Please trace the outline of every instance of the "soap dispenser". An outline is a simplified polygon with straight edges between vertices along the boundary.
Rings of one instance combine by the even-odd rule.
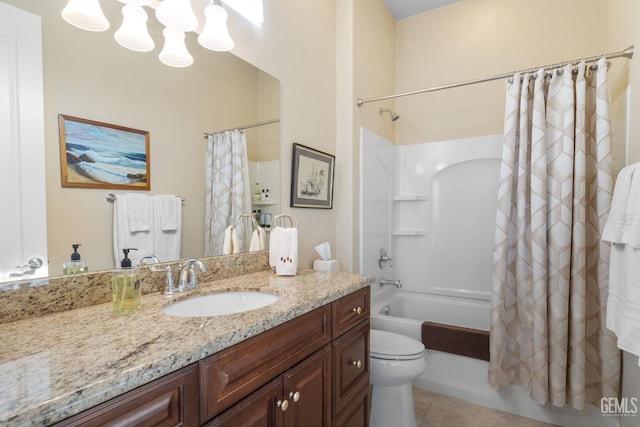
[[[78,252],[78,248],[81,244],[72,244],[73,252],[70,257],[70,261],[65,262],[63,265],[63,274],[71,274],[84,273],[88,271],[88,261],[82,259],[80,254]]]
[[[137,267],[132,267],[131,261],[128,257],[130,250],[138,250],[134,248],[125,248],[123,251],[124,257],[121,262],[121,268],[112,271],[112,277],[113,315],[122,315],[130,313],[134,311],[140,306],[141,298],[141,286]]]

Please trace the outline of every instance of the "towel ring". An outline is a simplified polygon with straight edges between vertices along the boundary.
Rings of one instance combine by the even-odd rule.
[[[246,219],[250,218],[252,226],[255,228],[259,227],[259,225],[256,219],[254,214],[241,214],[241,216],[240,214],[234,223],[233,223],[232,227],[235,227],[242,219]]]
[[[289,223],[291,228],[299,228],[299,222],[294,216],[286,214],[280,214],[273,217],[272,221],[272,225],[279,226],[278,221],[279,220],[281,220],[282,224],[281,226],[286,228],[287,224],[287,220]]]

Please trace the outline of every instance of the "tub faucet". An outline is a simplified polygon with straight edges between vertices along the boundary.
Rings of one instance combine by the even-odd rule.
[[[380,286],[386,286],[384,285],[394,286],[398,288],[398,289],[402,288],[402,285],[399,279],[397,280],[380,279]]]
[[[197,266],[201,272],[205,272],[206,268],[203,262],[199,260],[193,259],[188,259],[182,264],[180,268],[178,288],[180,292],[189,289],[194,289],[198,287],[196,267]]]

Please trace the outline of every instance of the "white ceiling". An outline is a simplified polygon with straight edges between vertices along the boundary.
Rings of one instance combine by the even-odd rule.
[[[439,7],[455,2],[456,0],[383,0],[396,20],[402,19],[414,15]]]

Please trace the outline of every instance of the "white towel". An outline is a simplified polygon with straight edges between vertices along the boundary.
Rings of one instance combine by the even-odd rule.
[[[149,231],[151,228],[151,202],[149,196],[145,194],[133,193],[127,193],[124,195],[127,199],[127,216],[129,231],[133,233],[143,231]],[[123,196],[117,196],[122,198]]]
[[[278,234],[276,261],[276,275],[296,275],[298,262],[298,230],[295,228],[281,228]]]
[[[225,255],[239,253],[240,251],[240,247],[236,232],[234,226],[230,226],[225,229],[223,245],[223,254]]]
[[[153,237],[150,231],[131,232],[127,213],[129,211],[128,206],[129,198],[122,194],[117,194],[114,202],[113,221],[113,242],[115,266],[120,268],[120,262],[123,258],[123,248],[134,248],[138,250],[129,252],[129,257],[132,261],[132,265],[137,265],[143,256],[153,253]]]
[[[609,271],[609,285],[607,302],[606,327],[618,336],[618,347],[640,357],[640,169],[639,164],[633,164],[622,169],[618,176],[614,191],[611,209],[603,232],[602,239],[613,243],[610,254]]]
[[[252,252],[266,249],[266,234],[263,228],[258,226],[254,230],[252,234],[249,251]]]
[[[159,216],[160,228],[163,231],[171,231],[178,230],[181,224],[181,199],[174,195],[163,194],[152,196],[154,211],[157,211],[156,219]]]
[[[153,249],[152,253],[162,262],[174,261],[181,258],[181,232],[182,206],[181,199],[173,195],[156,195],[152,197],[152,208],[153,212],[152,225]]]
[[[269,259],[270,267],[275,271],[276,266],[276,262],[278,255],[278,249],[279,237],[280,231],[284,228],[280,227],[272,227],[270,232],[269,245]]]

